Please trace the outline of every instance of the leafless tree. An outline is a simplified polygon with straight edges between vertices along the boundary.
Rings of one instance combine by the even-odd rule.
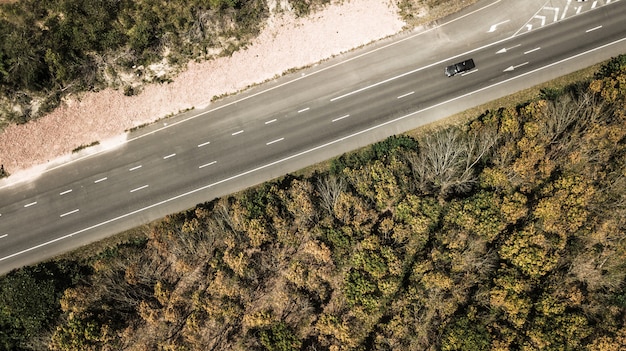
[[[445,196],[454,191],[464,192],[470,189],[476,181],[474,168],[487,154],[491,150],[497,139],[495,132],[482,130],[465,132],[458,128],[452,127],[429,134],[420,141],[420,150],[408,156],[419,189],[426,192],[439,192],[440,195]]]
[[[322,206],[332,215],[335,204],[341,193],[343,193],[346,189],[346,184],[344,179],[340,177],[334,176],[328,176],[323,178],[318,179],[317,184],[317,189],[319,194],[322,201]]]

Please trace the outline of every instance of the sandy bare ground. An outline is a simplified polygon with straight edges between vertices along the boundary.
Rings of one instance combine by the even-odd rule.
[[[206,106],[212,97],[236,92],[250,85],[265,81],[291,68],[306,66],[373,41],[400,32],[405,24],[397,14],[397,8],[391,0],[351,0],[330,5],[309,17],[297,19],[289,11],[271,16],[260,35],[247,49],[236,52],[231,56],[200,63],[190,63],[187,69],[176,77],[172,83],[148,85],[139,95],[128,97],[120,90],[109,89],[68,99],[55,111],[33,122],[23,125],[10,125],[0,135],[0,162],[12,175],[8,181],[15,181],[26,175],[45,168],[48,164],[61,162],[78,146],[121,136],[130,128],[147,123],[188,108]]]

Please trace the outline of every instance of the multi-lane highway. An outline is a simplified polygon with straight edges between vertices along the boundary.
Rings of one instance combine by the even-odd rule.
[[[86,155],[49,169],[38,177],[27,181],[4,180],[0,185],[0,273],[38,261],[140,224],[284,174],[378,140],[425,124],[476,105],[626,52],[626,1],[527,0],[521,5],[511,0],[483,1],[427,30],[403,34],[353,52],[213,104],[204,111],[195,110],[157,123],[129,134],[126,141],[110,149]],[[477,69],[448,79],[443,72],[444,66],[472,57]]]

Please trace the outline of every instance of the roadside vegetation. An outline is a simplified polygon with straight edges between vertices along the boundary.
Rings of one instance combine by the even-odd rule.
[[[23,0],[19,1],[0,1],[0,121],[0,128],[11,123],[24,123],[46,114],[58,106],[66,96],[87,91],[96,91],[109,87],[120,89],[128,96],[140,93],[145,84],[170,82],[192,60],[207,60],[232,53],[246,47],[259,32],[270,14],[270,7],[276,12],[290,11],[299,16],[306,16],[328,4],[330,0],[192,0],[170,1],[146,0],[54,0],[48,1]],[[458,0],[434,1],[410,0],[398,3],[402,17],[412,25],[424,24],[476,1]]]
[[[143,234],[86,256],[74,256],[17,270],[0,279],[0,347],[7,350],[418,350],[618,350],[626,348],[626,115],[626,55],[605,63],[591,79],[543,91],[540,97],[511,107],[489,110],[461,125],[443,126],[416,137],[397,136],[333,160],[328,167],[271,181],[240,193],[211,201],[142,228]]]

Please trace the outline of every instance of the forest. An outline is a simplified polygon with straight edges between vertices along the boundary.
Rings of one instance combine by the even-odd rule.
[[[263,0],[188,0],[172,1],[150,0],[21,0],[0,5],[0,99],[0,123],[24,123],[54,109],[64,96],[71,92],[94,91],[110,86],[124,89],[125,94],[132,94],[144,83],[167,81],[183,65],[192,60],[228,54],[243,46],[258,33],[263,19],[267,17],[267,6]],[[172,74],[163,76],[150,71],[149,64],[166,62]],[[305,14],[309,7],[299,6],[300,11]],[[291,0],[295,3],[317,3],[298,0]]]
[[[570,350],[609,351],[626,349],[626,54],[604,64],[593,78],[556,89],[543,89],[538,97],[513,107],[490,110],[467,122],[433,129],[415,136],[400,135],[334,159],[324,168],[285,176],[239,193],[210,201],[147,226],[140,235],[83,259],[59,259],[16,270],[0,279],[0,350],[333,350]]]

